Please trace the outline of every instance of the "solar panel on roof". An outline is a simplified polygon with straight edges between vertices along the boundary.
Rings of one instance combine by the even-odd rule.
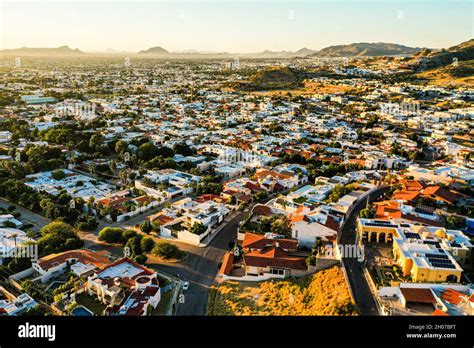
[[[455,269],[456,267],[447,257],[446,259],[440,258],[432,258],[428,257],[430,264],[435,267],[442,268]],[[447,255],[443,255],[441,256],[445,256]],[[441,255],[436,255],[439,256]]]
[[[436,259],[449,260],[449,257],[447,255],[443,254],[438,254],[428,253],[424,255],[429,258]]]
[[[371,222],[367,222],[366,225],[366,226],[381,227],[391,227],[395,228],[399,226],[388,223]]]
[[[422,243],[429,245],[433,245],[438,249],[440,248],[440,244],[438,242],[434,241],[428,241],[426,240]]]
[[[405,232],[405,236],[408,238],[419,239],[421,239],[420,235],[416,233],[410,232]]]

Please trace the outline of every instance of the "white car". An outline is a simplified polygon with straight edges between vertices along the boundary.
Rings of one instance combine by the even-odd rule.
[[[182,288],[184,291],[188,290],[188,289],[190,285],[191,284],[187,281],[183,284]]]

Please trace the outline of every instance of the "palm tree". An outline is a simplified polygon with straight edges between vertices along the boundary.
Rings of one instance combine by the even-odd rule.
[[[17,242],[18,233],[13,233],[11,236],[11,237],[14,241],[14,244],[16,250]]]
[[[111,160],[109,164],[109,167],[111,171],[114,176],[116,175],[116,171],[117,167],[116,162],[115,160]]]

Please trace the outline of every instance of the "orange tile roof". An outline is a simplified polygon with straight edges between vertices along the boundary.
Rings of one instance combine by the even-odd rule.
[[[434,316],[451,316],[448,313],[444,312],[443,311],[439,309],[435,309],[431,315]]]
[[[398,209],[398,204],[394,204],[396,205],[391,205],[383,206],[381,205],[377,206],[377,208],[375,216],[376,219],[382,219],[380,220],[388,219],[393,218],[391,219],[396,219],[401,218],[402,214],[402,211]]]
[[[272,209],[268,206],[262,204],[258,204],[254,206],[252,210],[252,213],[260,216],[269,216],[273,215]]]
[[[433,295],[431,289],[416,288],[400,288],[400,290],[402,294],[406,301],[407,302],[426,303],[430,303],[435,304],[436,300]]]
[[[366,163],[365,160],[357,159],[349,159],[348,162],[349,163],[358,165],[363,166],[365,166]]]
[[[305,215],[304,214],[300,214],[296,213],[297,214],[290,214],[289,217],[290,222],[293,223],[300,221],[303,221],[305,217]]]
[[[105,250],[97,251],[92,251],[84,249],[79,249],[77,250],[72,250],[48,255],[39,259],[37,263],[42,269],[46,271],[51,268],[63,263],[70,259],[76,259],[80,262],[84,264],[92,264],[98,268],[102,268],[110,263],[109,256],[109,252]]]
[[[121,204],[130,200],[132,199],[128,197],[117,197],[113,196],[115,197],[106,197],[97,201],[97,203],[101,204],[106,207],[116,207]]]
[[[450,191],[439,186],[429,186],[422,191],[423,196],[432,196],[432,195],[436,196],[436,199],[440,199],[449,203],[453,203],[458,199],[461,197],[457,194]]]
[[[466,295],[453,289],[449,288],[448,288],[442,293],[441,298],[444,300],[452,304],[457,305],[462,301],[462,297],[466,297]]]
[[[276,245],[277,242],[282,248],[292,250],[296,250],[297,248],[298,241],[294,239],[269,239],[262,235],[255,234],[250,232],[246,232],[242,245],[242,247],[246,248],[257,249],[262,249],[269,245]]]
[[[418,192],[411,191],[407,191],[403,190],[404,191],[394,192],[393,197],[395,199],[400,200],[411,201],[415,200],[419,197],[420,193]]]
[[[227,252],[224,256],[222,264],[220,269],[219,274],[222,274],[229,275],[231,271],[233,266],[234,254],[231,252]]]
[[[204,194],[197,197],[196,200],[198,203],[202,203],[211,200],[213,201],[220,198],[220,196],[213,194]]]
[[[402,180],[402,184],[407,191],[419,191],[425,187],[426,187],[426,185],[417,180]]]
[[[168,223],[175,220],[172,218],[162,213],[159,215],[155,214],[155,215],[149,217],[149,218],[151,222],[155,222],[161,225],[167,224]]]
[[[287,175],[279,173],[274,171],[266,170],[260,170],[262,171],[258,171],[255,175],[255,177],[260,179],[265,177],[270,176],[274,178],[281,179],[289,179],[292,177],[289,175]]]
[[[340,226],[340,224],[330,215],[329,214],[326,220],[326,223],[324,225],[329,228],[335,231],[338,231]]]
[[[146,202],[148,203],[154,200],[150,197],[146,195],[144,195],[139,197],[138,197],[134,199],[137,202]]]
[[[259,267],[276,267],[294,269],[303,270],[307,270],[306,261],[303,257],[292,256],[280,248],[275,246],[271,246],[259,251],[253,251],[248,253],[244,255],[244,261],[246,266]]]

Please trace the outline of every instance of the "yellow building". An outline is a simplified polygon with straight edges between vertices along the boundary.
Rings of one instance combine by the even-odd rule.
[[[393,243],[393,252],[395,260],[402,270],[404,276],[411,276],[413,282],[460,282],[463,270],[451,254],[441,247],[440,243],[434,238],[425,238],[420,234],[408,231],[400,230],[399,237],[394,238]]]
[[[387,220],[383,220],[365,219],[359,218],[357,224],[357,230],[359,241],[375,242],[379,242],[388,243],[392,242],[393,238],[398,236],[397,230],[399,227],[399,225]]]
[[[414,282],[460,282],[463,270],[460,265],[468,263],[473,257],[472,251],[474,247],[469,238],[460,231],[431,226],[425,226],[403,223],[396,223],[389,220],[363,219],[359,218],[357,224],[358,242],[382,242],[386,243],[393,242],[392,247],[395,260],[402,270],[404,276],[410,276]]]

